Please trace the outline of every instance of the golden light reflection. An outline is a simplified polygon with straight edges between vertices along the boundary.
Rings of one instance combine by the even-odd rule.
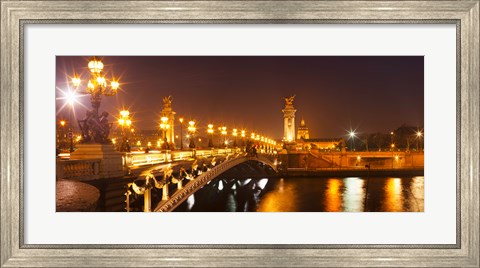
[[[341,179],[333,178],[329,179],[328,178],[327,186],[325,194],[326,198],[325,199],[325,211],[328,212],[337,212],[342,211],[342,195],[341,191],[342,183]]]
[[[257,211],[260,212],[293,212],[298,211],[297,202],[297,196],[298,190],[291,184],[287,182],[283,179],[281,179],[277,185],[277,189],[273,191],[266,193],[259,204]]]
[[[401,179],[399,178],[388,178],[385,184],[384,190],[385,194],[384,200],[382,204],[382,211],[394,212],[399,211],[403,211],[403,205],[404,201],[402,195],[402,188]]]
[[[418,177],[413,177],[413,178],[410,184],[410,187],[412,195],[410,195],[409,202],[412,206],[414,205],[416,209],[414,210],[418,212],[423,212],[424,210],[424,177],[422,176],[416,176]]]

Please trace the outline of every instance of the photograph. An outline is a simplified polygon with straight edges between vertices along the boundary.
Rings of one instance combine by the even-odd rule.
[[[424,212],[424,56],[116,56],[86,55],[82,56],[56,56],[56,138],[56,212]]]
[[[138,1],[41,1],[0,0],[1,50],[0,175],[0,267],[480,267],[479,215],[480,73],[480,0],[429,1],[290,1]]]

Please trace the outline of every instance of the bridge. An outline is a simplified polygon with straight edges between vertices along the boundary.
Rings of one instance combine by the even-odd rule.
[[[175,163],[187,161],[193,162],[197,157],[219,157],[240,152],[240,149],[231,148],[229,149],[219,149],[195,150],[195,157],[193,157],[193,151],[174,151],[166,150],[158,151],[152,150],[147,153],[138,151],[125,153],[122,154],[122,163],[125,175],[127,173],[137,175],[146,170],[153,170],[157,166],[162,164]],[[100,168],[102,159],[93,159],[71,160],[69,153],[63,153],[57,158],[56,165],[56,179],[70,179],[80,181],[87,181],[101,178],[100,173]]]
[[[277,169],[276,161],[271,161],[267,155],[251,156],[243,154],[229,159],[221,163],[202,173],[195,178],[192,179],[185,187],[177,188],[177,191],[167,199],[162,197],[163,200],[155,207],[154,212],[168,212],[173,210],[188,199],[192,195],[200,189],[229,170],[244,163],[251,162],[257,162],[271,167],[276,173]]]

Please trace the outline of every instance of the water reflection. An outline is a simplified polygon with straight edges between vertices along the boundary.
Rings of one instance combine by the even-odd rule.
[[[367,178],[350,177],[344,178],[317,178],[313,177],[303,178],[295,177],[293,178],[267,179],[244,179],[240,180],[226,179],[215,181],[195,193],[195,199],[190,200],[181,205],[176,211],[231,211],[286,212],[353,212],[374,211],[387,212],[410,211],[424,211],[424,177],[398,178],[373,177]]]
[[[385,195],[384,200],[382,203],[382,210],[380,211],[384,211],[395,212],[402,211],[404,204],[403,205],[404,199],[402,195],[402,188],[401,179],[399,178],[388,178],[386,181],[384,188]]]
[[[325,199],[323,200],[319,199],[321,200],[318,201],[325,202],[325,211],[330,212],[335,212],[342,211],[342,193],[340,189],[342,185],[342,183],[341,179],[332,178],[327,181],[327,187],[325,193]]]
[[[409,202],[416,205],[416,211],[424,211],[424,177],[414,177],[411,182],[410,187],[412,195],[410,196],[410,200]]]
[[[345,186],[343,197],[343,211],[351,212],[355,212],[364,211],[364,207],[366,199],[365,192],[366,194],[365,181],[359,178],[344,178]]]
[[[290,211],[297,211],[296,203],[298,203],[297,196],[298,190],[294,184],[285,183],[285,179],[281,178],[276,185],[275,189],[266,193],[260,201],[258,207],[256,211],[261,212],[267,212]]]

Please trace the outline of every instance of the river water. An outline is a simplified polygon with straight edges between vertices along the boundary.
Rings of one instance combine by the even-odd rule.
[[[424,177],[418,176],[416,177],[375,177],[363,178],[355,177],[335,178],[305,177],[269,178],[240,180],[226,179],[213,181],[198,191],[174,211],[180,211],[237,212],[241,211],[272,212],[424,212]]]

